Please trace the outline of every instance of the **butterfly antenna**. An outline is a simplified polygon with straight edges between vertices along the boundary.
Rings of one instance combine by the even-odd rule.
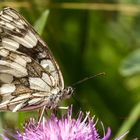
[[[98,74],[87,77],[83,78],[85,79],[80,80],[77,82],[73,84],[72,83],[72,87],[73,87],[82,83],[86,81],[94,78],[99,76],[107,74],[104,72],[101,73],[98,73]]]

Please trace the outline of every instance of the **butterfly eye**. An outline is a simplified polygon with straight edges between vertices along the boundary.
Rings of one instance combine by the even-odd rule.
[[[68,95],[72,95],[73,93],[73,88],[69,86],[68,89]]]
[[[73,93],[73,88],[70,86],[65,89],[65,93],[64,93],[66,98],[70,97]]]

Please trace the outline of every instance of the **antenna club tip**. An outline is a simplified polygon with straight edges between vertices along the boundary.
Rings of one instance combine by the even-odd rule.
[[[106,72],[102,72],[102,75],[106,75]]]
[[[97,76],[106,75],[106,72],[102,72],[100,73],[99,73],[93,76]]]

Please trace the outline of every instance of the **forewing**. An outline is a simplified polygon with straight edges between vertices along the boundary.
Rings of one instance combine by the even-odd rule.
[[[46,43],[43,42],[39,36],[34,30],[28,22],[12,8],[5,8],[0,14],[0,47],[3,47],[9,50],[10,50],[23,53],[30,57],[43,67],[46,71],[52,75],[55,80],[57,87],[59,87],[62,91],[64,87],[63,78],[61,72],[59,69],[59,67],[53,57],[49,49],[46,44]]]
[[[55,81],[56,79],[39,64],[33,59],[26,55],[26,54],[15,51],[10,50],[5,48],[1,46],[0,49],[0,109],[3,110],[10,110],[16,112],[14,111],[29,110],[34,109],[40,107],[45,104],[48,107],[52,106],[51,105],[51,101],[50,101],[52,93],[58,93],[60,89],[57,86],[57,82]]]

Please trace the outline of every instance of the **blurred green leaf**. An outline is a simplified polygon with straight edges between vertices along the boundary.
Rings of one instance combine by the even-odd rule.
[[[44,12],[43,13],[39,19],[35,22],[34,27],[37,32],[41,35],[42,34],[46,24],[48,17],[49,14],[49,10],[47,10]]]
[[[128,117],[125,122],[124,122],[120,128],[118,133],[117,133],[116,137],[118,137],[123,134],[127,131],[130,131],[134,124],[138,121],[140,114],[140,102],[137,104],[136,104],[130,113]]]
[[[120,68],[120,73],[124,76],[130,76],[137,73],[140,73],[140,49],[137,50],[132,53],[127,57],[126,56],[126,60],[125,58]]]
[[[23,124],[25,120],[25,116],[28,116],[26,115],[28,114],[25,115],[25,113],[20,112],[18,113],[18,117],[17,124],[16,125],[19,130],[22,130],[23,128]]]

